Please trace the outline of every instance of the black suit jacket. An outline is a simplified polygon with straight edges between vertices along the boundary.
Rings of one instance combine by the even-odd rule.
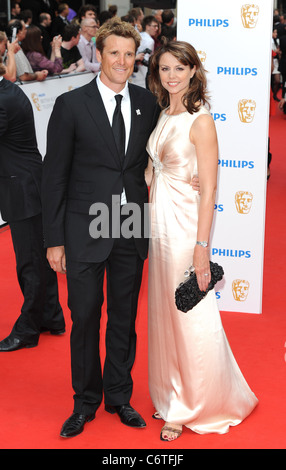
[[[58,8],[58,2],[55,0],[49,0],[48,5],[45,1],[41,0],[38,0],[38,1],[40,8],[40,12],[43,13],[48,13],[51,15],[52,19],[56,16],[56,12]]]
[[[0,82],[0,210],[3,220],[8,222],[12,222],[34,216],[41,212],[40,186],[41,184],[42,158],[38,150],[37,145],[34,123],[34,118],[31,103],[25,94],[18,86],[3,78]]]
[[[283,80],[285,80],[286,74],[286,35],[285,35],[280,38],[280,49],[282,53],[280,60],[279,66],[279,70],[283,76]],[[283,85],[284,86],[285,86],[284,82]]]
[[[56,16],[52,21],[51,28],[51,36],[53,37],[59,35],[63,35],[63,34],[66,24],[60,16]]]
[[[159,111],[154,96],[145,89],[129,84],[129,89],[131,104],[131,127],[128,147],[123,164],[120,161],[112,131],[95,79],[87,85],[62,95],[57,99],[49,122],[47,140],[47,153],[44,160],[43,175],[43,190],[42,194],[45,242],[47,247],[65,245],[67,255],[71,259],[81,261],[100,262],[107,258],[113,243],[112,237],[95,239],[89,235],[90,222],[95,219],[95,215],[89,215],[91,204],[102,203],[109,207],[110,227],[112,214],[116,208],[111,206],[115,196],[119,202],[123,187],[129,203],[136,203],[142,212],[141,227],[143,232],[143,208],[148,199],[148,191],[144,177],[144,171],[148,161],[146,150],[146,143],[157,121]],[[134,240],[141,258],[147,257],[148,243],[147,238],[141,237]]]
[[[52,39],[51,34],[50,34],[48,29],[42,25],[40,24],[38,24],[39,29],[40,28],[42,35],[42,44],[45,54],[46,52],[47,57],[50,57],[51,53],[51,43]]]

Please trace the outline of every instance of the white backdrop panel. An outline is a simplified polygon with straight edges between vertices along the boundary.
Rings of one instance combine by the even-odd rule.
[[[89,82],[94,78],[94,73],[87,73],[75,74],[58,77],[54,77],[43,82],[38,82],[26,83],[22,85],[19,85],[25,93],[31,102],[33,107],[37,140],[39,150],[43,158],[44,158],[46,150],[46,135],[48,122],[56,99],[59,95],[84,85]]]
[[[272,0],[257,0],[254,4],[238,0],[226,0],[197,2],[196,0],[178,0],[178,27],[177,38],[191,43],[197,51],[207,71],[208,87],[210,98],[211,109],[216,125],[219,143],[219,165],[217,198],[211,245],[211,258],[225,268],[225,279],[217,286],[217,296],[220,310],[254,313],[262,313],[262,300],[265,212],[267,172],[271,61],[271,49],[273,6]]]

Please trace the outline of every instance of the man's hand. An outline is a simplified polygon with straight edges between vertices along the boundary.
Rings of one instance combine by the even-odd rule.
[[[286,99],[282,98],[279,103],[278,105],[280,109],[283,109],[283,106],[285,102],[285,100]]]
[[[54,247],[51,247],[47,249],[47,258],[50,265],[53,270],[57,272],[65,274],[66,272],[66,261],[65,250],[64,246],[58,246]]]
[[[46,70],[43,70],[35,72],[37,82],[38,81],[44,81],[46,78],[48,74],[48,71]]]
[[[8,40],[7,43],[7,48],[8,54],[11,53],[15,54],[21,49],[19,44],[18,42],[18,38],[11,43]]]
[[[197,175],[196,175],[192,178],[191,183],[192,188],[200,194],[200,188],[199,179]]]
[[[135,58],[135,61],[143,61],[145,53],[143,52],[139,53],[138,53]]]

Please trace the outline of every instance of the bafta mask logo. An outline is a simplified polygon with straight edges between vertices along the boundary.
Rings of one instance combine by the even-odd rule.
[[[255,114],[256,107],[256,103],[254,100],[248,99],[241,99],[238,103],[238,111],[239,117],[241,122],[246,123],[250,123],[253,121]]]
[[[259,6],[254,4],[246,4],[241,7],[241,16],[243,27],[249,29],[253,29],[256,27],[258,19],[259,13]]]
[[[232,282],[232,291],[234,299],[235,300],[241,302],[245,301],[247,298],[249,290],[249,287],[250,285],[248,281],[239,279],[237,279]]]
[[[206,53],[203,51],[197,51],[197,53],[200,59],[203,66],[205,65],[206,59]]]
[[[32,93],[31,96],[31,98],[35,106],[38,111],[41,111],[41,107],[38,95],[36,93]]]
[[[252,193],[247,191],[237,191],[235,195],[235,201],[236,209],[239,214],[249,214],[249,213],[251,209],[253,197]]]

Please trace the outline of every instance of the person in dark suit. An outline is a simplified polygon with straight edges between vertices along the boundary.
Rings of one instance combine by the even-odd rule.
[[[67,3],[60,3],[57,10],[58,14],[52,21],[51,28],[51,36],[53,37],[59,35],[63,35],[64,30],[65,26],[69,24],[67,17],[69,13],[69,7]]]
[[[45,53],[48,58],[50,57],[52,49],[51,48],[52,37],[51,36],[50,31],[51,21],[52,23],[51,15],[48,13],[41,13],[39,16],[39,22],[38,26],[40,29],[42,33],[42,45]]]
[[[52,271],[47,261],[44,247],[41,211],[41,190],[42,158],[37,147],[32,106],[28,98],[18,86],[3,78],[6,69],[0,62],[0,210],[3,220],[9,223],[16,260],[18,280],[24,299],[20,315],[15,323],[9,336],[0,342],[0,351],[13,351],[18,349],[37,346],[40,333],[47,330],[54,334],[62,334],[65,330],[65,323],[58,297],[58,287],[56,273]]]
[[[148,91],[127,82],[133,71],[136,50],[140,42],[140,36],[133,26],[116,18],[106,23],[99,29],[96,41],[98,59],[101,63],[101,74],[84,86],[64,94],[57,99],[48,125],[47,142],[47,151],[44,161],[42,194],[45,238],[48,259],[54,270],[67,273],[68,301],[73,323],[71,337],[72,384],[75,392],[73,413],[65,422],[59,434],[63,437],[72,437],[83,431],[85,423],[94,419],[96,411],[104,397],[106,411],[118,414],[123,424],[142,429],[146,424],[140,415],[130,404],[133,386],[131,371],[135,359],[136,341],[135,321],[144,260],[148,250],[148,239],[142,235],[144,228],[144,205],[148,200],[148,191],[143,174],[147,165],[146,142],[157,121],[158,109],[155,97]],[[103,282],[105,271],[107,276],[107,303],[108,321],[106,333],[106,357],[102,376],[99,346],[100,317],[103,300]],[[116,102],[119,93],[123,97],[121,105],[124,121],[125,145],[117,143],[117,133],[113,131],[119,106]],[[139,236],[127,230],[129,212],[135,205],[139,215],[134,224],[134,229],[141,229]],[[102,212],[98,220],[95,215]]]
[[[40,8],[40,13],[46,13],[50,14],[51,18],[53,19],[55,18],[59,3],[57,0],[38,0],[38,1]]]

